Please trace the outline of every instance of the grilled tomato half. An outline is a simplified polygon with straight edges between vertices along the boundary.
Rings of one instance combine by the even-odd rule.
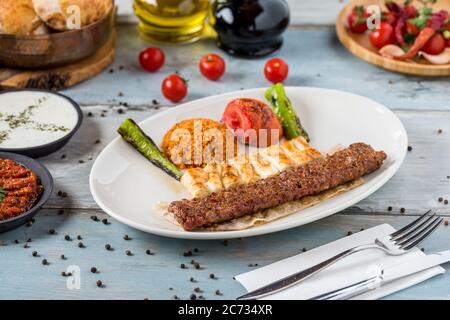
[[[281,122],[268,105],[259,100],[246,98],[240,98],[232,101],[228,104],[223,114],[222,121],[228,129],[233,130],[235,134],[241,142],[259,147],[266,147],[276,143],[283,137],[283,131]]]

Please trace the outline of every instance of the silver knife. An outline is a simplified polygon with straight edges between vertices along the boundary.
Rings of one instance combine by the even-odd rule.
[[[393,281],[442,264],[450,262],[450,250],[428,255],[425,257],[419,257],[398,265],[386,268],[378,275],[343,288],[335,290],[315,297],[308,300],[339,300],[348,299],[375,289],[383,284],[385,284]]]

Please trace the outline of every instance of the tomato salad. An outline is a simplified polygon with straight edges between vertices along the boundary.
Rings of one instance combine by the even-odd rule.
[[[413,0],[408,0],[402,5],[392,1],[386,0],[385,5],[385,9],[381,13],[381,21],[371,30],[368,29],[369,21],[372,17],[372,13],[368,12],[367,8],[363,6],[354,6],[347,18],[347,24],[352,33],[368,33],[371,45],[384,57],[401,61],[411,61],[420,59],[422,57],[432,64],[446,64],[450,63],[450,15],[448,11],[444,10],[434,11],[431,6],[436,0],[423,0],[417,1],[422,5],[419,9]]]

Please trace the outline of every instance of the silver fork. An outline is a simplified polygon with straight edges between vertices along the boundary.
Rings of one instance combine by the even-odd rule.
[[[249,293],[237,298],[239,300],[247,300],[260,298],[283,290],[296,284],[329,267],[338,261],[355,253],[370,249],[376,249],[381,250],[390,255],[396,256],[401,255],[406,253],[418,245],[434,232],[442,222],[443,218],[438,216],[430,210],[416,220],[399,230],[389,235],[375,239],[375,243],[357,246],[340,253],[333,257],[316,265],[289,276]]]

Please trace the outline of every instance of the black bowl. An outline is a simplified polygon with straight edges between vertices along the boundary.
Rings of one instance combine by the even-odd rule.
[[[27,156],[33,158],[37,158],[45,156],[55,152],[60,149],[67,144],[67,143],[78,130],[82,123],[83,118],[83,114],[81,108],[75,101],[68,97],[59,93],[53,91],[36,89],[20,89],[18,90],[9,90],[1,91],[0,95],[6,93],[26,91],[41,92],[46,94],[50,94],[59,96],[63,98],[69,102],[73,106],[76,111],[78,116],[77,123],[73,129],[63,137],[50,143],[38,146],[26,148],[0,148],[0,152],[8,152],[15,153]]]
[[[6,159],[10,159],[18,163],[35,172],[35,173],[39,178],[44,189],[43,193],[40,196],[33,208],[26,212],[20,215],[10,219],[4,220],[0,220],[0,233],[5,232],[18,227],[24,224],[28,221],[32,219],[48,200],[52,193],[53,187],[53,180],[51,175],[49,171],[41,164],[37,161],[28,157],[12,153],[0,152],[0,158]]]

